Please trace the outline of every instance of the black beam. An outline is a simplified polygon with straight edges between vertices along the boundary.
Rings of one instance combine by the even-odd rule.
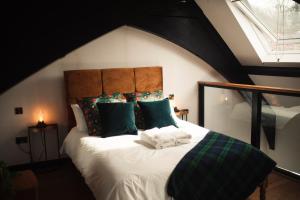
[[[300,4],[300,0],[292,0],[298,3],[299,4]]]
[[[262,98],[261,93],[255,92],[253,92],[252,95],[252,109],[251,128],[251,144],[256,147],[259,148],[260,148],[260,138],[261,120],[261,106]]]
[[[205,101],[204,103],[205,97],[204,99],[205,92],[204,90],[205,86],[201,84],[198,84],[198,109],[199,117],[198,122],[199,126],[205,127],[204,126],[204,119],[205,111],[204,112],[205,105]]]
[[[275,67],[257,66],[244,66],[248,74],[257,75],[276,76],[297,77],[300,77],[300,67]]]
[[[27,3],[21,6],[17,6],[13,5],[4,7],[8,14],[6,14],[7,23],[3,24],[4,35],[2,45],[5,50],[3,66],[7,66],[5,73],[0,74],[0,94],[6,90],[32,74],[77,48],[101,36],[106,33],[123,25],[129,25],[154,34],[159,36],[172,42],[191,52],[206,62],[230,82],[249,84],[253,84],[246,71],[237,60],[229,48],[198,6],[195,1],[191,0],[184,1],[176,0],[154,0],[150,1],[142,0],[131,0],[125,1],[111,0],[109,1],[102,1],[89,4],[87,3],[61,4],[57,5],[56,3],[31,5]]]

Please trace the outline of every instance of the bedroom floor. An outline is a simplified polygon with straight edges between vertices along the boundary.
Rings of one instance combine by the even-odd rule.
[[[63,162],[56,166],[52,166],[46,169],[40,169],[35,171],[39,181],[39,192],[40,200],[54,200],[52,199],[61,200],[69,199],[76,200],[95,200],[90,190],[85,184],[83,179],[72,163],[72,162],[68,160]],[[269,184],[267,190],[267,200],[296,200],[300,199],[300,182],[294,181],[276,173],[272,173],[269,179]],[[257,191],[251,195],[251,197],[247,200],[259,200],[259,192]]]

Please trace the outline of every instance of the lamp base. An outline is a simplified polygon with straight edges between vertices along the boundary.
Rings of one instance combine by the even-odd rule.
[[[179,112],[180,111],[175,105],[174,110],[175,112]]]
[[[48,125],[43,121],[38,121],[37,125],[35,125],[39,128],[44,128]]]

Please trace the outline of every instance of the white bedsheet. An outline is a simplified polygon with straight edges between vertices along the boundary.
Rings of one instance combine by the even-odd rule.
[[[184,129],[192,135],[191,143],[183,145],[158,150],[141,144],[139,135],[127,135],[103,138],[89,136],[84,132],[80,132],[74,127],[70,132],[65,139],[62,150],[68,154],[84,178],[97,200],[158,200],[171,199],[166,192],[166,186],[168,178],[172,171],[183,156],[201,140],[202,140],[209,130],[181,120],[177,120],[178,126]]]

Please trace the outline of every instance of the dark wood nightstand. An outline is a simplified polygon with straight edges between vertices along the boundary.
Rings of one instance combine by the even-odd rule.
[[[60,159],[59,142],[59,137],[58,124],[54,123],[55,124],[48,124],[41,126],[36,125],[34,126],[29,126],[28,129],[28,134],[29,148],[30,160],[32,164],[33,162],[32,150],[31,143],[31,135],[33,132],[33,130],[38,130],[39,133],[42,134],[43,139],[43,143],[45,156],[45,162],[47,159],[47,154],[46,137],[46,131],[51,128],[52,128],[56,131],[57,143],[57,149],[58,159]]]
[[[181,118],[183,121],[184,117],[186,121],[188,120],[187,115],[188,117],[189,110],[187,109],[179,109],[175,111],[176,116]]]

